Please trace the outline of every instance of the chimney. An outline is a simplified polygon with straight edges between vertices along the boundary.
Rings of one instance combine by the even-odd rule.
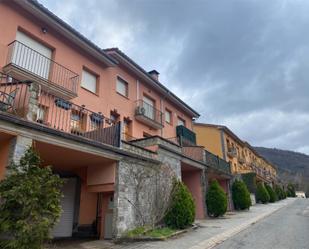
[[[158,81],[159,79],[159,72],[155,70],[152,70],[148,72],[150,76],[154,79]]]

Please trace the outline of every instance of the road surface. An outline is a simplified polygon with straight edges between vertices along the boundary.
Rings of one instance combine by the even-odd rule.
[[[249,228],[228,239],[221,244],[215,247],[215,249],[246,249],[244,248],[254,249],[309,249],[309,199],[297,199],[294,203],[283,208],[253,225]]]

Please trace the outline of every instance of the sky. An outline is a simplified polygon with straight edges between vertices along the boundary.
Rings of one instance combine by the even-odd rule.
[[[248,141],[251,145],[292,150],[309,154],[309,5],[309,1],[304,0],[137,0],[39,0],[42,4],[102,48],[118,47],[147,71],[154,69],[160,72],[160,81],[202,115],[197,122],[203,122],[226,125],[242,139]]]

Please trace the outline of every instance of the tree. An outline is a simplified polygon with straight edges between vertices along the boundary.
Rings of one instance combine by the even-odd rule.
[[[251,201],[250,194],[245,183],[243,181],[239,180],[235,180],[235,181],[232,186],[232,195],[234,206],[234,207],[236,210],[240,210],[249,209],[252,204]]]
[[[261,202],[261,203],[265,204],[269,202],[270,198],[269,194],[264,186],[264,184],[260,182],[260,183],[257,184],[257,188],[256,195],[257,202]]]
[[[166,225],[172,228],[178,229],[182,229],[187,227],[193,223],[195,218],[195,206],[193,198],[191,194],[185,185],[180,181],[175,179],[173,184],[173,188],[172,193],[170,206],[164,218],[164,221]]]
[[[215,179],[214,181],[212,181],[206,195],[206,203],[207,207],[208,215],[216,217],[221,216],[225,214],[227,210],[227,199],[226,194],[222,188]]]
[[[289,183],[287,187],[287,189],[286,193],[287,197],[296,197],[295,188],[293,184],[291,183]]]
[[[269,202],[273,203],[277,201],[278,199],[278,198],[275,192],[271,186],[267,184],[265,184],[265,187],[270,197]]]
[[[50,167],[40,167],[41,163],[39,155],[30,147],[20,160],[19,164],[12,163],[8,168],[9,174],[5,179],[0,182],[0,234],[5,235],[7,239],[1,241],[0,247],[10,249],[41,249],[44,241],[49,238],[50,232],[53,227],[59,219],[61,212],[60,200],[61,196],[61,187],[63,183],[59,176],[53,174]]]

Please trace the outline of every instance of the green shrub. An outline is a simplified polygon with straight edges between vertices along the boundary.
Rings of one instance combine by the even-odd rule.
[[[50,167],[40,168],[40,157],[30,148],[29,148],[21,159],[19,165],[11,164],[8,168],[9,174],[5,179],[0,182],[0,234],[6,234],[9,239],[0,241],[0,248],[13,249],[41,249],[44,241],[49,238],[50,231],[56,223],[60,216],[61,212],[61,208],[60,203],[61,193],[60,189],[63,183],[59,176],[53,174]]]
[[[257,202],[260,202],[264,204],[268,203],[270,199],[270,197],[263,183],[261,183],[261,182],[257,184],[256,198]]]
[[[293,184],[289,183],[287,187],[286,196],[289,197],[296,197],[295,188]]]
[[[177,229],[182,229],[190,225],[194,222],[195,216],[195,206],[193,198],[191,194],[185,185],[179,180],[175,180],[172,192],[171,203],[164,218],[165,224],[169,227]]]
[[[241,174],[242,181],[244,182],[249,192],[254,193],[256,192],[256,173],[244,173],[246,174]]]
[[[285,199],[286,197],[286,193],[282,187],[278,185],[276,185],[274,189],[276,194],[277,194],[279,200]]]
[[[271,186],[267,184],[265,184],[265,187],[270,197],[269,202],[273,203],[277,201],[278,199],[278,198],[275,192]]]
[[[232,188],[232,197],[233,199],[234,207],[236,210],[240,210],[249,209],[252,204],[251,201],[250,194],[245,183],[244,182],[240,180],[237,180],[233,183]]]
[[[221,216],[225,214],[227,210],[227,198],[226,194],[222,188],[216,180],[212,181],[207,192],[206,197],[206,203],[207,207],[208,215],[216,217]]]

